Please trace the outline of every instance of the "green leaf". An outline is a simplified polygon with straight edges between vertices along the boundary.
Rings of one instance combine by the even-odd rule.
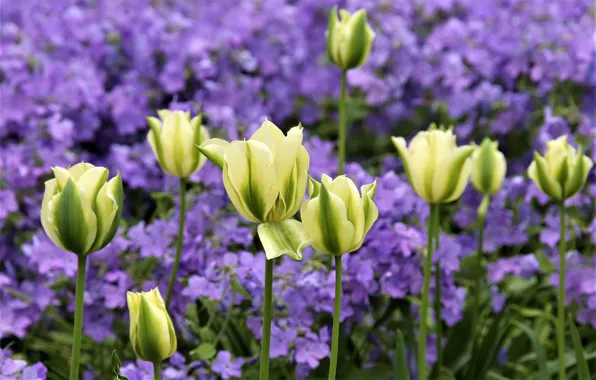
[[[251,300],[253,299],[249,292],[246,289],[236,278],[233,278],[230,282],[231,289],[235,292],[241,295],[246,298],[246,299]]]
[[[410,380],[410,375],[407,361],[406,350],[406,346],[403,335],[401,330],[397,330],[397,337],[395,358],[396,362],[395,376],[395,380]]]
[[[541,378],[548,379],[547,364],[547,359],[546,354],[543,347],[534,331],[524,324],[518,321],[511,322],[519,329],[523,331],[532,343],[534,350],[536,354],[536,359],[538,364],[539,370],[539,374]]]
[[[217,351],[214,345],[210,343],[201,343],[197,348],[190,352],[192,358],[196,360],[207,360],[212,358],[216,355]]]
[[[112,359],[111,357],[112,363],[112,371],[113,375],[112,379],[115,380],[129,380],[129,378],[125,376],[124,376],[120,373],[120,369],[121,363],[116,351],[115,349],[112,353]]]
[[[577,328],[574,319],[570,313],[568,316],[568,324],[570,327],[572,340],[575,351],[576,361],[577,362],[578,378],[580,380],[588,380],[592,379],[588,365],[586,359],[583,347],[582,348],[581,338]]]
[[[199,329],[199,336],[201,340],[201,341],[208,342],[214,342],[216,338],[216,334],[208,327],[203,327]]]
[[[535,253],[536,258],[538,262],[539,266],[541,270],[544,274],[551,274],[555,272],[555,267],[544,252],[544,251],[540,250]]]

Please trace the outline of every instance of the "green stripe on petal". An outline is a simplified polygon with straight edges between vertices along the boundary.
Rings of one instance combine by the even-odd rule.
[[[534,160],[528,171],[528,175],[545,194],[554,199],[558,200],[562,200],[563,196],[561,185],[551,176],[545,159],[536,152],[534,154]]]
[[[579,192],[584,185],[586,181],[589,172],[592,166],[592,161],[588,157],[583,154],[583,150],[580,146],[575,162],[573,163],[572,170],[565,184],[565,194],[566,198],[570,198]]]
[[[52,179],[45,182],[45,189],[42,204],[40,216],[41,222],[44,230],[50,239],[60,248],[65,249],[62,244],[60,240],[58,232],[54,220],[50,218],[52,214],[49,205],[52,200],[58,193],[58,186],[56,180]]]
[[[367,18],[366,11],[361,9],[354,13],[350,18],[344,27],[350,30],[349,40],[346,41],[347,47],[347,56],[343,60],[343,69],[349,69],[354,68],[360,65],[363,60],[363,56],[366,52],[367,48]]]
[[[90,251],[93,252],[100,250],[112,241],[119,227],[123,206],[123,184],[119,173],[111,180],[102,187],[98,194],[96,202],[97,234],[94,244]]]
[[[471,170],[471,163],[469,159],[474,150],[473,146],[463,146],[455,149],[451,155],[445,168],[436,171],[433,178],[434,184],[432,190],[432,198],[433,202],[444,202],[453,200],[459,198],[465,187]]]
[[[163,149],[161,141],[161,134],[162,124],[160,120],[154,117],[147,117],[147,121],[151,131],[148,132],[147,139],[158,162],[160,166],[164,167]]]
[[[260,224],[258,228],[258,234],[265,251],[267,259],[270,260],[285,254],[292,258],[293,260],[298,261],[302,260],[302,251],[310,244],[308,236],[302,223],[293,219],[289,219],[281,222],[273,222]]]
[[[367,233],[371,228],[374,223],[378,218],[378,209],[376,205],[373,200],[376,193],[377,183],[377,178],[373,183],[366,185],[361,186],[362,200],[362,205],[365,221],[364,230],[361,237],[357,243],[352,247],[351,246],[350,252],[359,249],[363,243]]]
[[[70,251],[76,254],[86,254],[91,247],[95,239],[97,230],[96,222],[96,217],[92,210],[90,203],[72,179],[69,179],[64,189],[60,195],[59,204],[56,205],[55,216],[55,220],[60,238],[65,248]]]

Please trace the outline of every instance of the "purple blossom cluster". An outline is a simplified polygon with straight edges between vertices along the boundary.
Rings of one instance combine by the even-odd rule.
[[[126,291],[159,287],[164,294],[174,259],[178,217],[164,194],[178,194],[177,181],[163,175],[146,141],[146,117],[161,107],[205,112],[211,134],[235,139],[250,135],[267,116],[281,126],[297,119],[304,123],[313,178],[336,170],[335,145],[317,136],[320,125],[336,122],[327,105],[339,95],[339,72],[326,62],[324,37],[329,9],[337,2],[328,0],[219,1],[67,0],[51,1],[3,2],[0,30],[0,299],[0,340],[22,340],[36,327],[50,325],[49,308],[72,316],[75,295],[56,284],[75,282],[76,257],[57,248],[42,231],[38,220],[44,181],[52,165],[66,166],[85,159],[120,172],[129,192],[124,226],[110,245],[90,257],[85,296],[85,333],[98,343],[123,337],[116,326],[126,320]],[[511,157],[511,175],[493,198],[488,211],[485,244],[494,311],[501,310],[505,296],[499,287],[508,276],[533,277],[542,271],[535,253],[539,250],[555,261],[559,227],[556,210],[523,174],[533,149],[543,150],[545,142],[564,134],[573,135],[596,160],[596,96],[583,95],[596,87],[596,51],[591,33],[590,0],[573,0],[569,2],[452,0],[387,2],[350,0],[343,4],[347,9],[366,8],[377,35],[368,63],[347,75],[352,95],[366,104],[366,116],[353,127],[384,137],[401,124],[422,128],[418,113],[451,120],[460,139],[472,139],[494,134]],[[202,342],[187,322],[188,306],[199,300],[213,300],[222,315],[241,308],[246,315],[245,328],[260,340],[265,255],[255,240],[255,230],[230,209],[218,169],[209,163],[192,178],[179,279],[169,311],[188,346]],[[420,294],[422,286],[421,260],[426,240],[427,204],[413,192],[396,160],[388,155],[376,169],[379,179],[376,199],[380,216],[359,252],[343,256],[344,293],[341,318],[348,329],[369,323],[374,298],[403,299]],[[330,355],[330,331],[320,318],[332,312],[335,280],[326,258],[308,250],[302,263],[283,258],[275,269],[274,308],[279,314],[272,327],[272,358],[288,358],[301,379]],[[469,188],[453,213],[453,223],[440,234],[440,248],[435,255],[442,273],[440,285],[443,323],[451,327],[461,320],[467,292],[454,278],[464,258],[476,252],[476,211],[482,197]],[[569,251],[567,298],[579,306],[578,322],[596,325],[596,262],[583,255],[596,247],[596,220],[590,212],[596,205],[596,177],[592,172],[585,192],[567,201],[588,223],[576,223],[568,238],[584,242],[582,251]],[[164,379],[237,378],[252,359],[221,350],[211,360],[196,360],[180,353],[173,356],[164,370]],[[0,355],[0,378],[45,379],[45,367],[11,359],[4,350]],[[360,185],[374,180],[369,159],[347,164],[346,173]],[[132,380],[151,379],[151,364],[127,361],[121,372]],[[521,154],[512,147],[517,138],[529,145]],[[246,293],[231,290],[237,281]],[[437,353],[429,349],[428,360],[433,362]]]

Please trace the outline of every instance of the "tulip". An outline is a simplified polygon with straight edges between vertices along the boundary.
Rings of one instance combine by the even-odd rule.
[[[559,370],[559,379],[566,379],[565,340],[565,302],[566,268],[566,219],[565,200],[577,194],[585,184],[589,172],[593,165],[591,159],[583,154],[580,148],[579,154],[568,142],[568,136],[564,135],[547,143],[547,151],[544,157],[535,151],[534,159],[528,170],[528,174],[542,192],[559,203],[560,211],[559,269],[559,278],[557,328],[557,339]]]
[[[335,380],[339,348],[339,325],[341,310],[342,284],[342,267],[341,254],[354,251],[361,247],[366,235],[378,217],[378,209],[373,200],[376,191],[377,181],[361,187],[361,195],[353,181],[343,175],[333,179],[324,174],[320,183],[310,177],[309,184],[309,199],[301,206],[301,215],[305,230],[311,245],[319,251],[335,256],[335,293],[332,338],[332,346],[330,366],[328,380]]]
[[[232,203],[240,214],[250,222],[261,223],[258,228],[258,233],[266,254],[264,298],[263,303],[263,323],[259,380],[267,380],[269,373],[269,359],[272,307],[273,258],[286,254],[295,260],[302,260],[301,251],[308,241],[302,223],[291,219],[300,207],[305,192],[310,158],[302,143],[303,138],[301,125],[290,129],[286,137],[272,122],[266,120],[248,141],[237,141],[229,142],[219,139],[210,139],[197,148],[221,169],[224,186]]]
[[[472,167],[469,158],[475,149],[471,146],[456,147],[456,139],[451,130],[439,130],[432,124],[428,131],[419,132],[413,139],[407,149],[404,138],[392,137],[392,141],[402,159],[409,181],[418,195],[429,203],[444,203],[451,202],[459,198],[465,189]]]
[[[209,134],[206,128],[202,124],[202,116],[198,115],[191,119],[190,113],[181,111],[159,110],[158,113],[160,119],[153,117],[148,117],[147,120],[151,130],[149,132],[147,138],[157,160],[162,169],[171,174],[180,178],[187,178],[201,168],[206,161],[205,157],[196,150],[195,146],[200,145],[205,141],[209,139]]]
[[[177,346],[177,340],[173,325],[159,290],[156,288],[148,292],[132,293],[134,292],[127,292],[127,301],[130,317],[130,339],[135,353],[138,358],[145,361],[151,362],[158,366],[160,362],[170,357],[176,352]]]
[[[568,143],[566,134],[557,139],[547,142],[547,151],[544,157],[535,151],[534,156],[534,160],[531,164],[528,170],[528,175],[545,194],[555,200],[561,201],[569,198],[577,194],[585,184],[589,172],[593,165],[591,159],[580,151],[579,153]]]
[[[331,12],[329,18],[326,43],[328,56],[331,61],[343,70],[347,70],[361,66],[365,63],[371,50],[373,40],[375,36],[374,32],[367,22],[367,15],[366,10],[361,9],[352,14],[345,10],[340,10],[338,18],[337,7],[334,7]]]
[[[41,223],[48,237],[60,248],[75,253],[78,257],[75,303],[75,315],[71,363],[70,380],[78,380],[79,374],[80,349],[81,343],[86,261],[88,255],[101,249],[111,242],[117,231],[120,221],[123,205],[123,188],[121,178],[119,174],[108,182],[108,170],[88,163],[79,163],[67,169],[59,167],[52,168],[55,178],[45,182],[45,190],[41,210]]]
[[[502,186],[505,176],[507,168],[505,157],[498,149],[498,142],[494,142],[487,138],[482,143],[480,147],[476,149],[472,155],[472,169],[470,179],[472,184],[479,193],[489,196],[497,192]]]
[[[352,180],[343,175],[333,179],[324,174],[320,183],[311,178],[309,182],[309,199],[301,206],[301,215],[305,230],[313,247],[321,252],[333,255],[339,255],[360,249],[366,235],[378,217],[378,210],[373,200],[376,190],[377,182],[362,186],[360,195],[356,186]]]

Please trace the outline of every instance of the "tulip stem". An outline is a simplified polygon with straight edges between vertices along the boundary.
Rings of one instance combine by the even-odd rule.
[[[268,380],[269,376],[269,367],[270,345],[271,330],[272,310],[272,293],[273,269],[274,261],[266,259],[265,284],[263,306],[263,316],[262,339],[261,346],[260,369],[260,373],[259,380]]]
[[[430,282],[431,276],[434,232],[436,227],[435,224],[438,220],[438,204],[434,204],[430,203],[430,215],[428,221],[428,241],[426,257],[424,268],[424,278],[421,309],[420,314],[420,324],[418,344],[418,354],[417,358],[418,374],[418,380],[427,380],[426,371],[426,354],[427,332],[427,323],[429,304]]]
[[[333,318],[332,341],[332,346],[331,357],[328,380],[335,380],[338,357],[339,345],[339,330],[341,309],[342,287],[342,260],[341,255],[335,255],[335,290],[334,311]]]
[[[436,324],[436,330],[437,340],[436,344],[437,350],[437,365],[438,373],[441,374],[443,363],[443,356],[442,345],[443,341],[441,307],[441,280],[440,263],[438,260],[435,264],[435,296],[434,305]],[[434,220],[432,220],[433,226],[435,250],[438,250],[440,246],[439,209],[437,204],[437,211],[434,216]]]
[[[347,74],[347,70],[342,70],[341,83],[341,92],[339,106],[339,143],[338,166],[338,175],[342,175],[344,172],[344,166],[346,154],[346,90]]]
[[[566,273],[566,214],[564,202],[563,200],[560,204],[560,253],[559,251],[560,259],[559,282],[558,307],[557,334],[558,346],[559,378],[561,380],[566,380],[565,365],[565,295]]]
[[[80,355],[82,335],[84,299],[86,268],[87,256],[80,254],[82,255],[77,255],[78,259],[78,264],[76,281],[75,302],[75,313],[73,337],[73,342],[71,358],[70,380],[79,380]]]
[[[160,380],[162,379],[161,368],[161,364],[160,362],[157,362],[153,363],[154,374],[153,379],[156,380]]]
[[[184,229],[186,209],[186,182],[184,178],[180,178],[180,197],[179,226],[177,238],[176,243],[176,254],[172,271],[170,277],[167,291],[166,296],[166,308],[168,308],[170,303],[174,286],[176,282],[177,273],[179,268],[181,258],[181,254],[183,242]]]

